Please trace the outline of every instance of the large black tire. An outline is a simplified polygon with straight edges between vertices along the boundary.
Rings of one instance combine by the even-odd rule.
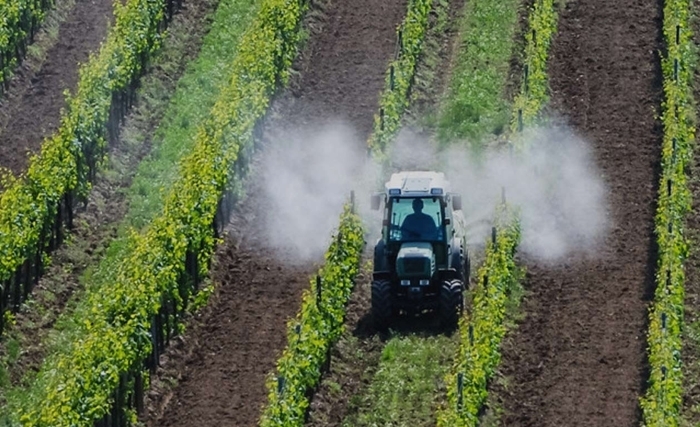
[[[372,282],[372,292],[371,297],[372,311],[372,315],[375,327],[379,331],[385,331],[389,326],[393,312],[393,303],[390,282],[385,280],[377,280]]]
[[[462,282],[468,286],[469,282],[470,268],[470,262],[469,255],[467,251],[464,247],[459,241],[459,239],[455,238],[452,243],[453,247],[459,247],[459,251],[453,251],[451,258],[450,267],[456,270],[458,277]]]
[[[374,248],[374,272],[383,272],[388,271],[389,267],[388,266],[387,258],[385,252],[385,244],[383,240],[379,240]]]
[[[463,281],[465,289],[471,289],[470,281],[471,267],[471,262],[469,253],[466,249],[464,252],[464,277]]]
[[[463,284],[460,280],[444,281],[440,291],[439,314],[442,326],[449,329],[457,328],[459,318],[462,314],[464,305],[463,300]]]

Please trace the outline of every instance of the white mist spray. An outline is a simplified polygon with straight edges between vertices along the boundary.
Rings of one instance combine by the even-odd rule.
[[[399,168],[426,169],[444,169],[455,191],[464,196],[464,213],[469,225],[468,238],[473,245],[485,241],[490,229],[495,207],[504,193],[508,202],[519,208],[522,225],[522,251],[543,261],[555,261],[574,252],[594,253],[609,228],[604,183],[594,163],[590,150],[584,140],[565,127],[533,128],[524,135],[524,152],[513,152],[508,149],[488,149],[476,158],[466,149],[464,144],[439,152],[427,142],[405,131],[400,134],[392,154]]]
[[[332,123],[324,126],[307,128],[291,132],[286,131],[273,132],[273,142],[264,152],[262,158],[266,229],[268,241],[277,249],[286,251],[284,258],[297,262],[315,261],[320,259],[328,246],[332,232],[336,228],[343,205],[349,198],[351,190],[357,190],[368,185],[359,180],[365,175],[366,161],[366,152],[360,148],[365,145],[351,128],[341,123]]]
[[[609,228],[606,201],[605,187],[586,143],[565,127],[531,129],[525,136],[525,152],[513,153],[508,150],[488,150],[475,159],[466,149],[455,146],[441,152],[425,138],[405,130],[400,133],[389,155],[396,170],[444,170],[454,189],[464,196],[464,213],[469,225],[468,242],[478,245],[484,242],[488,235],[496,206],[504,188],[507,201],[519,208],[523,235],[521,250],[528,255],[544,261],[553,262],[573,253],[593,253]],[[355,191],[359,210],[374,232],[369,236],[372,244],[381,220],[380,216],[368,209],[369,194],[378,190],[377,183],[387,181],[388,176],[378,177],[379,167],[367,161],[365,144],[352,129],[340,122],[293,132],[279,132],[262,157],[267,238],[276,249],[285,251],[286,257],[300,263],[320,259],[328,245],[330,236],[337,223],[343,203],[348,200],[351,189]]]

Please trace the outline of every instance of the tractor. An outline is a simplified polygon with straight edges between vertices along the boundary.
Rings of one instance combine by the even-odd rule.
[[[470,261],[466,245],[466,233],[460,195],[450,192],[450,186],[443,173],[420,171],[393,173],[391,178],[385,185],[385,192],[372,194],[371,209],[378,210],[384,205],[381,237],[374,246],[374,266],[371,290],[371,308],[375,326],[380,330],[385,330],[399,313],[416,314],[431,311],[438,316],[443,327],[454,328],[463,309],[464,293],[469,283]]]

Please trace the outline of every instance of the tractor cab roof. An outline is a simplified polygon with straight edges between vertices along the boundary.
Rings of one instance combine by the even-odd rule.
[[[418,171],[396,173],[392,174],[391,178],[385,185],[388,196],[416,197],[427,196],[441,196],[447,194],[450,190],[449,183],[445,178],[445,174],[440,172]]]

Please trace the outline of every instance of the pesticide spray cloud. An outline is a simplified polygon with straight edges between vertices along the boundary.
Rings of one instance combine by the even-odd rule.
[[[338,122],[316,127],[311,126],[302,130],[273,132],[272,143],[262,155],[262,162],[266,208],[265,214],[267,238],[274,248],[286,252],[285,258],[295,262],[319,261],[329,244],[331,235],[336,227],[343,205],[349,198],[351,190],[369,187],[364,182],[368,177],[364,143],[350,127]]]
[[[565,127],[533,128],[525,134],[525,151],[514,153],[507,149],[487,150],[476,158],[462,148],[453,147],[440,153],[433,149],[433,156],[426,156],[427,142],[407,132],[401,133],[392,155],[402,167],[444,170],[455,191],[464,196],[464,211],[469,227],[468,241],[475,244],[484,242],[490,229],[495,207],[504,193],[508,203],[519,207],[522,224],[522,251],[543,261],[554,262],[572,253],[594,254],[609,227],[606,202],[605,187],[585,141]]]
[[[504,190],[507,201],[519,208],[522,227],[521,251],[542,261],[554,262],[574,253],[594,253],[609,227],[605,188],[586,142],[564,126],[531,129],[525,136],[525,151],[513,153],[509,150],[489,149],[475,157],[465,148],[452,147],[442,151],[430,144],[427,138],[405,130],[401,132],[389,155],[395,168],[402,170],[444,170],[455,191],[463,195],[464,214],[469,225],[468,242],[479,246],[487,239],[496,207]],[[337,122],[302,130],[277,132],[262,157],[266,237],[275,249],[284,251],[287,259],[296,262],[318,261],[327,248],[344,202],[348,200],[351,189],[355,191],[359,210],[372,230],[370,239],[377,237],[381,217],[368,209],[369,193],[378,190],[377,183],[387,181],[388,176],[379,176],[379,167],[367,161],[364,142],[349,126]]]

